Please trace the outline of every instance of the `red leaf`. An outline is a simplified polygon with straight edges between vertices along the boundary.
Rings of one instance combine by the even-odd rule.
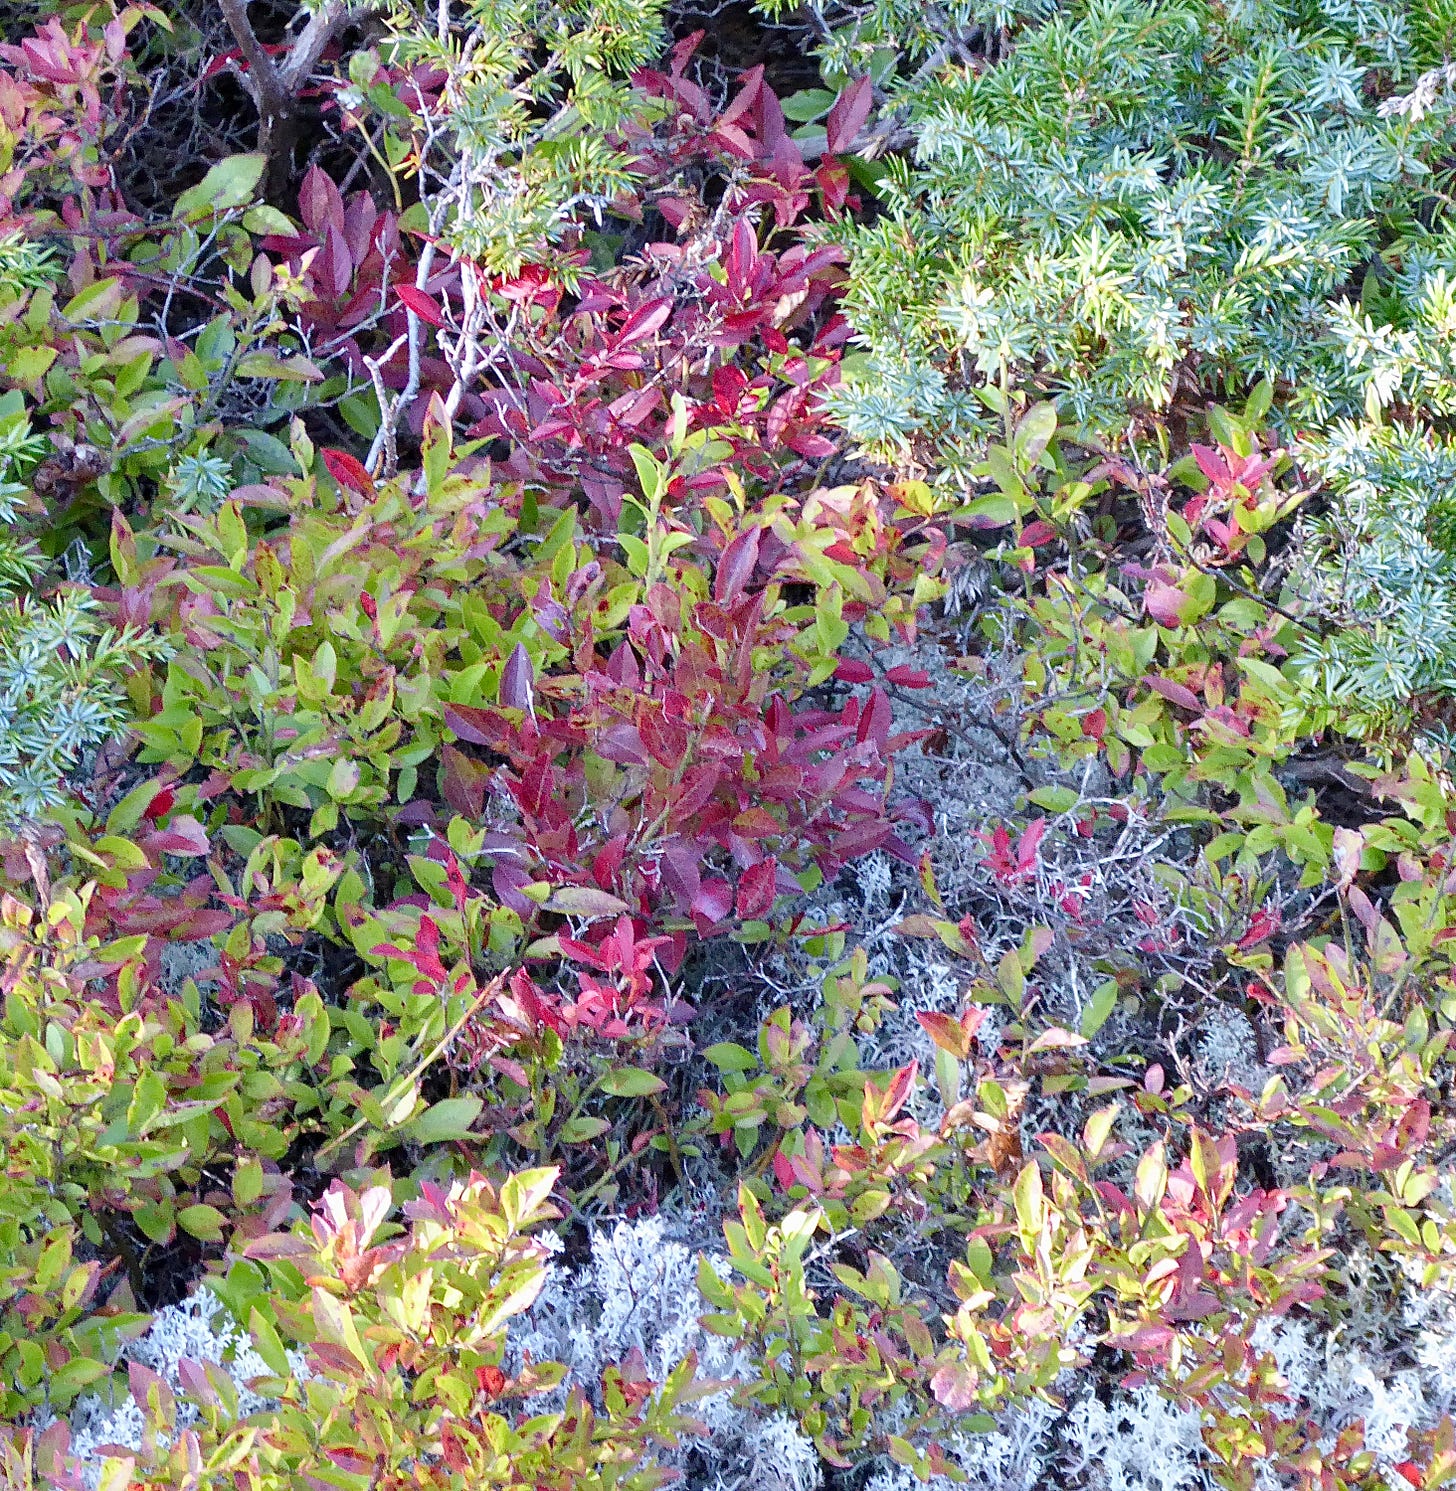
[[[437,982],[443,982],[447,976],[447,971],[438,954],[440,940],[438,927],[431,917],[422,914],[415,938],[415,948],[412,960],[419,971]]]
[[[691,908],[694,919],[701,932],[723,921],[730,915],[733,905],[733,891],[731,885],[725,880],[715,878],[703,882],[693,899]]]
[[[859,719],[857,730],[857,738],[860,743],[871,741],[884,753],[892,720],[892,709],[889,697],[877,686],[872,692]]]
[[[217,1405],[220,1401],[203,1368],[195,1361],[182,1356],[177,1363],[177,1375],[186,1392],[208,1406]]]
[[[196,857],[206,855],[209,847],[208,837],[202,825],[190,815],[181,814],[172,818],[167,827],[147,836],[143,843],[144,849],[158,851],[181,857]]]
[[[1264,941],[1280,927],[1281,917],[1278,909],[1262,908],[1252,916],[1248,929],[1238,943],[1239,950],[1247,950]]]
[[[1191,448],[1196,462],[1204,476],[1216,487],[1227,486],[1233,480],[1228,464],[1221,453],[1198,443],[1193,443]]]
[[[844,659],[837,664],[834,676],[837,681],[852,684],[867,683],[873,681],[874,676],[873,671],[868,664],[858,660]]]
[[[914,669],[904,665],[898,665],[889,669],[886,674],[886,682],[910,689],[924,689],[932,686],[929,674],[922,670]]]
[[[326,288],[336,298],[343,297],[349,290],[355,267],[343,227],[330,222],[324,229],[323,240],[318,258],[315,262],[315,269],[326,275]]]
[[[1032,821],[1019,837],[1016,850],[1017,871],[1022,874],[1028,873],[1035,866],[1039,845],[1047,828],[1047,820],[1043,818]]]
[[[238,64],[244,71],[248,65],[243,61],[241,51],[235,50],[218,54],[208,62],[199,78],[199,83],[210,81],[214,77],[226,71],[230,62]]]
[[[486,746],[493,745],[495,737],[485,732],[493,722],[488,712],[472,706],[446,704],[442,709],[445,725],[460,739],[473,744]]]
[[[537,757],[522,772],[520,782],[511,786],[512,794],[525,813],[540,818],[555,794],[555,784],[550,755]]]
[[[534,669],[530,656],[523,643],[518,643],[503,666],[499,686],[499,702],[503,706],[529,712],[533,706]]]
[[[965,1363],[955,1363],[939,1369],[931,1379],[932,1392],[937,1401],[954,1413],[965,1413],[978,1406],[980,1401],[976,1391],[977,1379],[975,1372]]]
[[[628,841],[626,834],[619,834],[610,839],[597,853],[591,864],[592,878],[600,889],[611,892],[624,859]]]
[[[837,211],[847,200],[850,179],[847,170],[836,161],[825,161],[814,171],[814,178],[824,196],[826,204],[830,209]]]
[[[784,443],[797,453],[811,459],[819,459],[833,454],[838,448],[835,442],[824,436],[817,434],[800,432],[787,437]]]
[[[325,1457],[334,1465],[346,1473],[358,1477],[366,1476],[374,1466],[374,1459],[362,1449],[349,1446],[325,1450]]]
[[[675,898],[680,909],[689,910],[700,889],[701,883],[700,861],[702,857],[701,849],[677,837],[666,842],[663,847],[661,861],[661,876],[663,887]]]
[[[757,263],[758,257],[755,234],[752,224],[741,217],[734,227],[728,252],[724,261],[724,267],[728,289],[735,298],[741,299],[748,285],[748,279]]]
[[[832,847],[834,860],[841,865],[883,847],[893,850],[894,843],[889,824],[883,821],[871,821],[856,824],[834,836]]]
[[[641,424],[656,408],[661,401],[661,391],[654,386],[641,389],[630,389],[608,406],[608,413],[620,424],[628,428],[634,428]]]
[[[752,575],[757,563],[762,530],[755,527],[740,534],[727,545],[718,564],[715,580],[715,598],[719,605],[730,606],[739,599]]]
[[[137,1362],[133,1361],[128,1364],[129,1387],[132,1398],[141,1409],[146,1412],[149,1393],[155,1391],[160,1403],[170,1406],[173,1396],[171,1390],[157,1373]]]
[[[1168,1348],[1175,1338],[1175,1332],[1171,1327],[1163,1325],[1148,1325],[1144,1326],[1132,1326],[1108,1332],[1104,1339],[1118,1348],[1161,1359],[1165,1357]]]
[[[745,132],[733,125],[720,121],[714,128],[711,140],[717,143],[720,147],[744,160],[752,160],[755,153],[752,143]]]
[[[760,807],[752,807],[737,815],[732,821],[732,829],[739,837],[750,840],[774,837],[784,833],[783,825],[767,809]]]
[[[1159,624],[1172,629],[1180,628],[1182,612],[1189,598],[1179,589],[1161,582],[1152,582],[1143,596],[1147,613]]]
[[[332,223],[342,234],[345,223],[345,211],[342,197],[336,184],[321,168],[316,165],[309,169],[303,180],[299,197],[300,215],[306,227],[320,238],[325,227]]]
[[[396,287],[397,296],[407,309],[431,325],[443,329],[447,324],[439,303],[431,296],[412,285],[405,283]]]
[[[762,88],[764,68],[763,64],[757,64],[742,75],[740,79],[740,93],[730,102],[717,121],[719,125],[732,124],[749,112],[756,101]]]
[[[363,496],[371,496],[373,489],[372,479],[363,464],[355,457],[347,452],[332,448],[322,448],[320,454],[329,473],[338,484]]]
[[[1179,707],[1202,713],[1203,703],[1191,689],[1170,679],[1157,675],[1147,675],[1142,680],[1155,692]]]
[[[896,1071],[884,1095],[884,1100],[880,1115],[881,1122],[889,1122],[901,1108],[912,1092],[918,1072],[918,1060],[912,1060],[908,1065]]]
[[[536,908],[536,903],[521,894],[521,887],[533,883],[536,877],[520,865],[507,863],[497,863],[492,870],[492,884],[496,898],[499,902],[522,914],[531,914]]]
[[[648,711],[643,713],[639,727],[639,735],[651,757],[664,767],[673,768],[681,764],[687,749],[688,737],[686,728],[676,721],[668,719],[662,711]]]
[[[169,812],[175,803],[175,791],[170,787],[163,787],[153,798],[144,811],[143,816],[148,820],[155,823]]]
[[[452,745],[447,744],[442,747],[443,776],[442,783],[442,794],[448,806],[455,812],[471,820],[479,819],[482,815],[485,790],[491,770],[482,763],[469,758]]]
[[[826,118],[826,149],[829,154],[838,155],[849,151],[857,134],[868,118],[873,103],[873,86],[869,75],[864,75],[842,92]]]
[[[774,857],[770,856],[745,871],[740,877],[737,896],[737,912],[739,917],[746,920],[762,919],[768,915],[772,909],[776,893],[777,863]]]
[[[640,732],[633,725],[618,722],[605,728],[593,741],[593,749],[604,759],[621,764],[645,765],[648,757]]]
[[[970,1051],[970,1037],[960,1021],[944,1013],[932,1012],[917,1012],[917,1020],[936,1045],[959,1060],[964,1060]]]
[[[671,314],[673,303],[670,298],[660,298],[638,307],[623,324],[613,342],[614,347],[621,348],[646,339],[662,326]]]
[[[675,81],[680,80],[682,74],[706,34],[706,30],[700,29],[689,34],[675,43],[669,54],[671,74]]]

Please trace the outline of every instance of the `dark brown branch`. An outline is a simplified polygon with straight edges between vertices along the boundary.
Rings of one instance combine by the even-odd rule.
[[[358,9],[350,0],[327,0],[309,19],[281,62],[276,62],[260,42],[248,16],[248,0],[219,0],[222,12],[248,66],[245,81],[259,113],[258,151],[265,157],[264,191],[269,201],[280,202],[289,184],[294,146],[297,140],[299,97],[330,40]]]

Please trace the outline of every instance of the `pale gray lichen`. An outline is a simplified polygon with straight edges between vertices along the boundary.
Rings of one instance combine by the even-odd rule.
[[[930,1491],[1038,1491],[1047,1487],[1077,1487],[1092,1491],[1211,1491],[1197,1412],[1179,1408],[1150,1388],[1115,1394],[1108,1405],[1084,1387],[1064,1410],[1038,1400],[1000,1414],[994,1432],[965,1436],[947,1447],[965,1480],[933,1477]],[[892,1466],[874,1475],[866,1491],[914,1491],[921,1485],[907,1469]]]
[[[726,1340],[703,1329],[699,1318],[709,1310],[697,1287],[698,1252],[675,1233],[667,1218],[654,1216],[592,1230],[590,1261],[574,1272],[558,1260],[523,1326],[511,1338],[512,1359],[554,1360],[568,1366],[567,1382],[593,1392],[605,1368],[639,1351],[648,1377],[660,1382],[691,1352],[696,1354],[699,1376],[725,1385],[692,1406],[708,1433],[704,1439],[687,1444],[671,1459],[688,1472],[688,1484],[704,1491],[812,1491],[820,1484],[820,1464],[812,1443],[786,1417],[759,1413],[738,1403],[731,1385],[755,1375],[752,1363]],[[723,1278],[729,1277],[727,1261],[708,1253],[708,1264]]]
[[[244,1417],[268,1409],[273,1402],[252,1390],[249,1383],[273,1374],[219,1298],[204,1286],[180,1303],[157,1311],[146,1334],[122,1347],[121,1363],[134,1362],[158,1374],[177,1399],[176,1428],[185,1429],[197,1419],[197,1411],[185,1396],[178,1365],[184,1360],[221,1367],[237,1385],[239,1415]],[[146,1427],[144,1416],[124,1386],[111,1392],[81,1395],[68,1415],[71,1451],[89,1488],[97,1486],[105,1461],[119,1453],[142,1449]],[[292,1373],[301,1380],[309,1376],[304,1352],[292,1349],[287,1355]]]

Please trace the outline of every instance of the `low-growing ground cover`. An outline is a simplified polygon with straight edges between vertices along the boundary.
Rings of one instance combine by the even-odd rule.
[[[694,13],[643,2],[302,9],[6,8],[0,68],[0,1463],[12,1488],[780,1487],[1431,1488],[1456,1480],[1456,1124],[1448,1049],[1456,1019],[1456,796],[1450,782],[1449,225],[1454,11],[1396,3],[822,5]]]

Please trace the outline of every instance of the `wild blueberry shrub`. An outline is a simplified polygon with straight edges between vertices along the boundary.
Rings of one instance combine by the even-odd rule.
[[[7,13],[0,86],[0,1451],[14,1488],[856,1486],[1429,1488],[1453,1481],[1452,841],[1449,181],[1456,11],[1445,3],[765,4],[762,25],[629,0],[270,10],[228,3]]]

